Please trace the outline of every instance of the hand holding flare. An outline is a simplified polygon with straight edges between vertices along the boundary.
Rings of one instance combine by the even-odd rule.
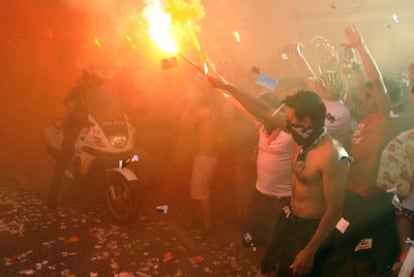
[[[225,89],[232,85],[227,81],[223,76],[218,73],[217,72],[215,64],[214,64],[210,59],[206,58],[203,64],[203,67],[198,64],[190,58],[183,54],[179,54],[182,59],[183,59],[191,65],[198,71],[203,74],[207,77],[207,79],[213,87],[221,89]]]
[[[204,8],[200,1],[201,0],[193,0],[189,1],[185,0],[144,0],[145,7],[142,13],[143,17],[148,25],[148,34],[157,47],[165,53],[175,55],[180,52],[180,44],[189,39],[197,50],[199,53],[201,50],[200,45],[196,35],[196,33],[201,28],[195,23],[204,17],[205,13]]]
[[[191,65],[198,71],[205,75],[209,81],[214,87],[224,89],[228,88],[230,84],[221,75],[217,73],[214,63],[209,60],[206,52],[202,51],[197,37],[195,32],[198,26],[194,25],[194,21],[201,20],[204,16],[204,8],[199,0],[194,0],[189,2],[181,0],[168,0],[164,3],[159,0],[145,0],[147,5],[143,13],[144,18],[146,19],[150,28],[149,32],[151,36],[151,40],[159,47],[168,53],[178,55]],[[178,46],[179,42],[182,42],[188,34],[192,42],[199,54],[199,63],[195,62],[185,55],[181,53]],[[171,68],[177,65],[175,57],[163,60],[163,68]]]

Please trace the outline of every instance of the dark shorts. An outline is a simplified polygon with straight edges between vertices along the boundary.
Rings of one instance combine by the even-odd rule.
[[[312,237],[319,225],[320,220],[311,220],[300,218],[292,214],[287,218],[283,212],[280,216],[278,224],[274,231],[272,243],[267,252],[265,257],[262,262],[262,273],[272,272],[277,270],[277,276],[293,276],[290,266],[293,262],[297,254],[305,247]],[[330,250],[330,241],[327,241],[319,250],[316,255],[315,258],[312,272],[308,276],[323,276],[322,272],[323,264]]]
[[[270,245],[273,234],[273,231],[278,222],[283,207],[289,205],[290,201],[290,197],[282,197],[278,198],[273,196],[266,195],[261,193],[256,189],[253,193],[249,207],[246,225],[244,231],[250,233],[256,245]]]
[[[399,250],[398,237],[395,224],[395,209],[391,202],[390,194],[381,193],[368,197],[363,197],[348,190],[345,197],[343,217],[350,223],[345,233],[338,237],[336,243],[337,250],[343,252],[346,258],[369,263],[376,268],[375,271],[383,271],[394,262]],[[361,240],[372,240],[372,247],[364,249],[356,246],[361,246]]]

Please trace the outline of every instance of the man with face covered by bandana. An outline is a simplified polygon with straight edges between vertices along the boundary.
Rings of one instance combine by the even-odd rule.
[[[263,120],[266,129],[269,133],[276,128],[283,128],[290,132],[297,145],[297,149],[293,158],[292,193],[290,205],[283,208],[277,228],[275,228],[272,243],[262,263],[261,274],[269,274],[276,271],[278,276],[292,276],[296,275],[317,276],[325,276],[323,270],[329,251],[329,242],[336,226],[340,231],[344,231],[340,219],[342,215],[343,203],[350,159],[346,151],[340,143],[327,134],[324,124],[326,113],[326,109],[321,98],[316,93],[309,91],[301,91],[294,95],[287,97],[281,107],[275,109],[251,94],[241,91],[218,74],[214,72],[209,79],[212,85],[228,92],[251,114]],[[283,106],[287,107],[285,113],[281,112]]]

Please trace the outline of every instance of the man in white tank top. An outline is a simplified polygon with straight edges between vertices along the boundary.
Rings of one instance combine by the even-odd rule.
[[[272,232],[277,223],[281,211],[284,206],[288,205],[291,195],[292,158],[295,148],[295,144],[291,136],[285,132],[279,129],[274,130],[271,134],[268,134],[263,126],[261,126],[259,132],[258,152],[257,161],[257,179],[255,188],[248,211],[247,223],[244,232],[251,235],[254,244],[259,245],[268,245],[271,241]]]
[[[292,173],[292,159],[295,149],[295,143],[292,138],[291,135],[280,129],[275,129],[269,134],[263,124],[259,123],[259,134],[257,162],[257,178],[255,188],[248,211],[246,224],[244,234],[250,234],[255,245],[270,245],[273,230],[277,224],[281,212],[283,207],[289,204],[292,191],[291,185]],[[292,77],[281,80],[278,85],[277,94],[280,98],[284,98],[306,87],[305,81],[298,77]],[[276,107],[280,104],[280,100],[273,94],[269,93],[262,96],[265,101]]]

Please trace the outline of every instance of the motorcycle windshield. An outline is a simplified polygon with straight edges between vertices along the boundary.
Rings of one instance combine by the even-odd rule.
[[[128,132],[119,97],[117,90],[115,89],[109,84],[104,83],[104,84],[89,92],[87,99],[88,107],[90,115],[95,119],[102,129],[107,136],[111,136],[126,135]]]

